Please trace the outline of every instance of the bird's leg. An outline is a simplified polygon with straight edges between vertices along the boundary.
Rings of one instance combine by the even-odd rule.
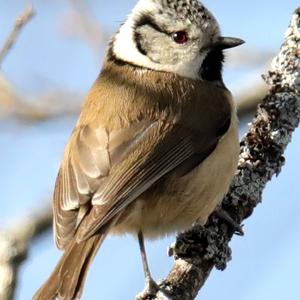
[[[141,230],[138,234],[138,238],[140,249],[142,260],[145,278],[145,288],[141,295],[138,296],[141,298],[141,299],[148,295],[156,295],[157,291],[158,293],[159,288],[155,281],[152,279],[148,264],[146,252],[144,242],[143,232],[142,234]]]

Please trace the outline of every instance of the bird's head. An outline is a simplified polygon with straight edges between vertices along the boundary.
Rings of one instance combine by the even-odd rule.
[[[234,47],[244,43],[240,39],[224,37],[221,36],[219,26],[213,15],[197,0],[140,0],[135,7],[124,24],[122,25],[112,41],[110,51],[114,58],[141,67],[155,70],[175,73],[181,76],[195,79],[216,80],[221,80],[222,63],[224,58],[223,53],[223,49]]]

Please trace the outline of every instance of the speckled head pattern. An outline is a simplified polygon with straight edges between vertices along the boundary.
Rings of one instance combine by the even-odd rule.
[[[173,72],[185,77],[195,78],[199,78],[199,70],[203,61],[206,56],[208,47],[220,37],[219,25],[213,15],[197,0],[140,0],[131,13],[116,35],[112,43],[112,52],[117,58],[131,63],[135,65],[160,71]],[[185,32],[188,37],[188,42],[180,45],[176,44],[172,38],[172,33]]]
[[[165,9],[168,14],[172,15],[176,14],[176,17],[180,19],[189,19],[190,21],[191,22],[199,24],[197,25],[201,25],[204,23],[212,19],[212,14],[197,0],[172,0],[154,0],[156,3],[161,5],[162,9]]]

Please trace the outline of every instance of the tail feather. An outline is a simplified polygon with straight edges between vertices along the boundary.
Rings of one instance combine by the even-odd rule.
[[[96,253],[105,237],[104,233],[103,235],[96,235],[84,241],[78,243],[75,239],[68,247],[50,277],[36,293],[33,297],[33,300],[53,300],[57,299],[64,300],[74,300],[80,298],[89,267]]]

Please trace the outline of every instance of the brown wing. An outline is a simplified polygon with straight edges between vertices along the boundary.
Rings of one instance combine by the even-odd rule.
[[[178,175],[188,171],[207,157],[215,147],[218,141],[217,135],[207,131],[203,132],[195,131],[176,124],[163,121],[149,122],[144,121],[124,129],[110,133],[102,128],[93,128],[86,126],[76,130],[66,151],[66,157],[58,176],[54,200],[54,208],[56,240],[58,247],[64,248],[73,236],[78,227],[77,240],[83,240],[89,238],[114,218],[127,206],[157,181],[172,170],[178,171],[178,167],[183,166]]]
[[[54,230],[56,243],[59,248],[63,249],[73,237],[77,227],[90,208],[92,199],[94,194],[99,188],[101,182],[108,178],[111,168],[124,159],[132,146],[136,143],[149,125],[150,122],[141,122],[130,127],[108,133],[104,128],[93,128],[86,126],[75,129],[66,148],[63,162],[58,174],[55,187],[53,208],[54,212]]]

